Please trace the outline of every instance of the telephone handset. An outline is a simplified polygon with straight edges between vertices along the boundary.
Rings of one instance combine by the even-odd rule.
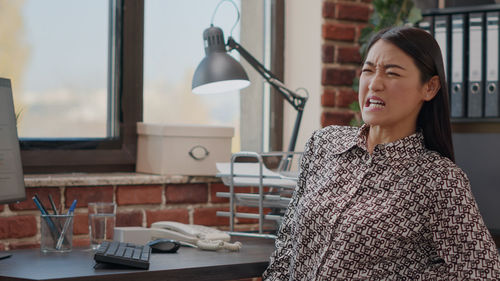
[[[185,244],[205,250],[212,250],[227,249],[235,252],[241,248],[241,242],[229,243],[230,235],[225,232],[212,228],[200,225],[188,225],[172,221],[162,221],[160,222],[156,222],[151,225],[151,235],[153,239],[157,239],[161,238],[177,240],[183,244]]]

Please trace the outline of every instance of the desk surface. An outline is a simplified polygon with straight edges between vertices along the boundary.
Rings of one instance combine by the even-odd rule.
[[[37,249],[11,251],[12,257],[0,261],[0,280],[106,280],[136,280],[140,281],[149,280],[226,280],[255,277],[260,276],[267,266],[270,255],[274,249],[274,240],[257,238],[235,237],[244,244],[240,252],[220,252],[204,251],[182,246],[176,254],[152,254],[150,261],[150,266],[149,270],[122,268],[116,268],[94,269],[93,251],[82,248],[76,248],[72,252],[63,254],[51,253],[44,254]]]

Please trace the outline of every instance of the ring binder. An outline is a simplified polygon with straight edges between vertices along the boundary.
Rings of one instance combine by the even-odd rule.
[[[464,60],[464,36],[463,32],[464,28],[464,15],[454,15],[452,19],[452,60],[451,89],[451,117],[458,118],[465,117],[465,96],[463,83],[464,81]]]
[[[434,36],[441,50],[443,60],[445,72],[445,76],[448,77],[447,68],[447,26],[446,17],[437,17],[435,21],[435,29],[434,27],[435,32]]]
[[[482,23],[483,19],[482,14],[471,14],[469,20],[469,85],[467,99],[467,117],[483,117],[483,94],[482,65],[483,61],[482,57],[483,53],[483,30]]]
[[[487,14],[487,36],[486,40],[487,44],[487,49],[486,53],[488,58],[486,62],[487,65],[486,70],[486,87],[485,100],[484,113],[485,117],[499,117],[499,100],[498,95],[499,61],[498,63],[499,55],[499,13],[497,12]]]

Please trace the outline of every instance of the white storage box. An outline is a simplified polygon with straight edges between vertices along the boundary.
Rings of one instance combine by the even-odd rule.
[[[137,172],[167,175],[188,175],[211,176],[216,175],[216,162],[229,162],[231,158],[231,141],[234,134],[234,128],[230,127],[226,127],[202,125],[172,125],[137,123],[138,141],[138,149],[136,170]]]

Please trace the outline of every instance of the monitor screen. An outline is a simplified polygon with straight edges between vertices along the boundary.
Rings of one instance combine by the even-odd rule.
[[[11,84],[9,79],[0,78],[0,203],[9,203],[24,200],[26,196],[25,192],[24,179],[21,162],[20,149],[17,132],[16,121]]]

